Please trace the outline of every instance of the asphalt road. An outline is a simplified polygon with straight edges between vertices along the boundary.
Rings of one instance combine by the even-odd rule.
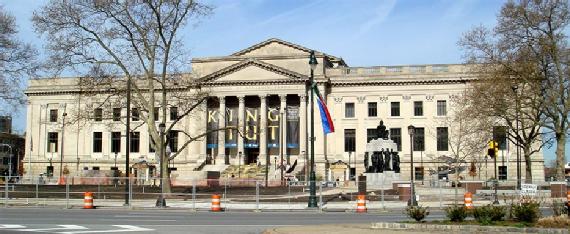
[[[54,233],[129,233],[133,232],[152,233],[260,233],[268,228],[290,226],[328,224],[358,224],[385,221],[397,221],[408,220],[401,211],[395,211],[384,213],[371,213],[359,214],[342,212],[334,213],[319,213],[310,211],[302,212],[223,212],[219,213],[205,212],[190,212],[186,210],[162,210],[158,209],[136,210],[102,210],[59,209],[43,208],[9,208],[0,210],[0,233],[16,233],[31,232]],[[432,211],[428,219],[442,219],[444,214],[439,211]]]

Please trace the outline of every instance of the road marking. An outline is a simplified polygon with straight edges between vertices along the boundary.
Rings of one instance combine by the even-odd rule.
[[[154,229],[144,228],[131,225],[112,225],[112,226],[121,228],[121,229],[101,230],[81,231],[62,232],[58,232],[58,233],[63,234],[70,234],[89,233],[103,233],[122,232],[130,232],[149,231],[154,231]]]
[[[0,225],[0,229],[9,229],[22,228],[26,228],[25,226],[21,225]]]
[[[54,228],[36,229],[17,229],[18,231],[37,232],[44,232],[60,230],[66,230],[85,229],[89,229],[85,227],[77,225],[56,225],[60,227],[58,228]]]
[[[285,225],[277,224],[273,225],[269,224],[258,224],[260,225],[252,224],[251,225],[245,224],[222,224],[218,225],[204,224],[199,224],[191,225],[193,224],[189,224],[187,225],[140,225],[142,226],[163,227],[278,227],[276,226],[283,227],[288,227],[303,226],[301,225]]]

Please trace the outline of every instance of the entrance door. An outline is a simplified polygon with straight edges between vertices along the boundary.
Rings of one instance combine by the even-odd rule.
[[[258,158],[259,154],[259,148],[249,148],[245,149],[245,164],[253,164],[257,163]]]

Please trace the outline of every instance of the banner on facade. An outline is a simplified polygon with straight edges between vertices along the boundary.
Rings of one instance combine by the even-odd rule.
[[[299,107],[297,106],[288,106],[286,110],[287,110],[286,116],[287,138],[286,136],[287,142],[287,148],[299,148]]]
[[[258,148],[259,146],[259,125],[260,119],[259,108],[256,108],[246,107],[245,120],[244,144],[244,148]]]
[[[280,138],[280,126],[279,128],[280,120],[280,116],[279,111],[277,107],[270,107],[268,108],[267,119],[267,147],[270,148],[279,148]]]
[[[237,148],[238,136],[238,129],[237,131],[238,123],[238,107],[227,107],[226,110],[226,122],[225,126],[228,127],[234,127],[237,129],[229,129],[225,131],[225,147],[228,148]]]
[[[219,117],[218,108],[212,108],[208,107],[207,110],[207,129],[208,133],[206,139],[207,137],[207,148],[210,149],[217,148],[218,144],[218,131],[212,131],[216,129],[219,127],[218,124]]]

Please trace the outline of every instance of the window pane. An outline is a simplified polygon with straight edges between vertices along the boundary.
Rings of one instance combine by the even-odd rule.
[[[355,117],[354,103],[345,103],[345,117],[347,118],[351,118]]]
[[[119,153],[120,152],[121,144],[121,132],[112,132],[111,137],[111,152],[115,153]]]
[[[170,110],[170,120],[173,121],[177,119],[178,117],[178,108],[176,107],[171,107]]]
[[[102,108],[95,108],[94,111],[94,121],[102,121],[102,118],[103,112]]]
[[[160,120],[159,119],[160,108],[158,107],[154,107],[154,120],[156,121]]]
[[[391,102],[391,116],[400,116],[400,103],[398,102]]]
[[[371,117],[376,117],[377,115],[377,103],[375,102],[369,102],[368,105],[368,116]]]
[[[120,121],[121,119],[121,108],[113,108],[113,121]]]
[[[413,147],[414,151],[425,151],[425,134],[423,126],[422,128],[416,127],[414,133],[414,143]]]
[[[390,138],[393,142],[397,144],[397,150],[400,151],[401,151],[401,128],[391,128],[390,131]]]
[[[49,132],[48,135],[48,141],[47,152],[49,152],[53,153],[58,152],[58,133],[56,132]]]
[[[167,143],[171,150],[171,152],[177,152],[178,150],[178,134],[179,132],[175,130],[171,130],[168,135]]]
[[[440,116],[445,116],[447,115],[446,100],[438,100],[437,103],[437,115]]]
[[[423,116],[423,102],[421,101],[414,101],[414,116]]]
[[[139,152],[140,140],[140,133],[138,132],[131,132],[130,143],[130,152]]]
[[[50,122],[57,122],[58,116],[58,111],[57,109],[54,109],[50,110],[50,118],[49,116]]]
[[[102,152],[102,132],[93,132],[93,151],[94,153],[98,153]]]
[[[448,151],[448,128],[446,127],[437,127],[437,151]]]
[[[356,133],[355,129],[345,129],[344,134],[345,132],[345,152],[354,152],[356,147],[355,148],[356,144],[355,143]]]
[[[422,167],[415,167],[415,179],[418,180],[423,180],[424,178],[424,168]]]
[[[500,151],[501,150],[506,150],[507,138],[507,130],[506,126],[494,126],[493,129],[493,139],[498,143]]]
[[[371,142],[369,141],[373,140],[377,138],[377,129],[375,128],[371,128],[373,129],[367,129],[367,142]]]
[[[132,115],[132,121],[139,121],[139,113],[137,108],[132,108],[131,117]]]

